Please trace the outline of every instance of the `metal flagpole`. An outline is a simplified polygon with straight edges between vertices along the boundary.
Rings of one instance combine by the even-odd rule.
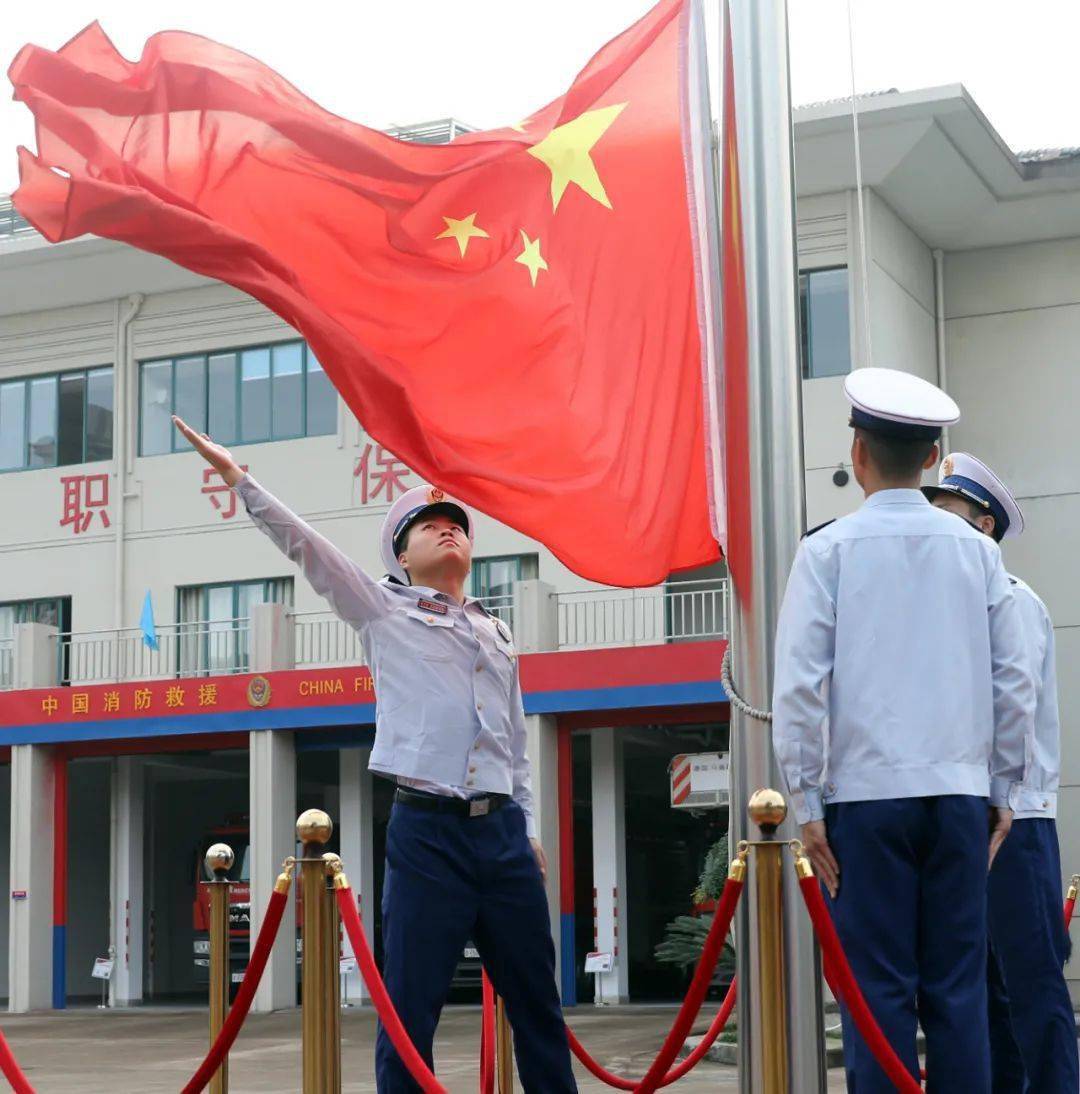
[[[749,512],[750,572],[744,588],[737,588],[732,637],[734,683],[753,708],[771,708],[775,627],[789,569],[805,524],[804,483],[801,436],[801,381],[798,350],[793,163],[786,0],[730,0],[732,48],[742,204],[743,241],[747,299],[748,358],[746,435],[749,446]],[[825,1092],[824,1036],[819,967],[815,943],[791,870],[783,873],[783,919],[786,986],[786,1056],[790,1071],[785,1089],[796,1094]],[[758,1094],[765,1090],[767,1045],[755,1020],[763,986],[758,954],[758,922],[753,900],[740,903],[737,926],[740,1091]],[[752,792],[762,787],[785,789],[772,749],[771,726],[738,713],[732,705],[731,727],[733,786],[731,817],[732,840],[759,838],[749,827],[745,808]],[[799,834],[791,816],[776,834],[782,840]]]

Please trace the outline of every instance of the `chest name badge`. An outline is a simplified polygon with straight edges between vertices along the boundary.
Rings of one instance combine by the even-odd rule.
[[[510,642],[512,641],[512,634],[508,626],[500,619],[496,619],[495,622],[496,628],[499,634],[505,641]]]
[[[448,612],[448,606],[442,603],[421,598],[418,601],[418,608],[432,613],[445,616]]]

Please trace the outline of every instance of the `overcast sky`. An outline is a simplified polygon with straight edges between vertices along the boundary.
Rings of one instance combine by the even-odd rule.
[[[121,0],[41,0],[8,6],[0,25],[4,67],[26,41],[54,49],[96,17],[126,57],[137,58],[146,37],[161,29],[188,29],[240,48],[273,66],[326,109],[378,128],[450,116],[485,129],[516,121],[562,92],[589,55],[650,7],[649,0],[357,0],[350,3],[256,4],[241,0],[159,0],[150,4]],[[1080,66],[1074,61],[1080,36],[1080,0],[881,0],[854,0],[857,89],[909,89],[962,81],[1012,149],[1080,144]],[[790,0],[793,99],[798,104],[850,94],[847,0]],[[5,97],[0,104],[0,194],[16,185],[15,146],[33,143],[28,110]],[[715,15],[715,0],[704,0]]]

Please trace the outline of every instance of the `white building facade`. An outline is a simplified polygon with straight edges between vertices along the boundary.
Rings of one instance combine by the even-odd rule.
[[[357,671],[359,648],[290,565],[250,524],[232,495],[173,434],[167,417],[174,411],[229,444],[257,478],[370,570],[378,573],[377,531],[390,501],[418,479],[361,429],[295,332],[251,298],[138,251],[91,238],[50,247],[12,214],[0,226],[0,739],[11,752],[0,790],[10,801],[9,829],[0,832],[0,872],[9,872],[11,899],[0,915],[10,941],[0,975],[13,1010],[62,1005],[95,992],[89,966],[112,945],[118,964],[109,988],[114,1004],[197,996],[194,894],[199,850],[212,833],[247,845],[253,926],[281,859],[293,849],[292,822],[298,809],[321,804],[339,821],[339,844],[377,944],[381,845],[390,788],[366,775],[372,694]],[[1015,157],[960,86],[859,100],[867,231],[861,239],[848,102],[796,111],[799,268],[803,311],[803,432],[808,527],[854,509],[861,499],[851,474],[842,375],[867,363],[910,370],[949,389],[964,412],[946,443],[985,458],[1017,493],[1029,530],[1005,546],[1007,565],[1043,596],[1056,622],[1063,736],[1059,827],[1065,876],[1080,865],[1080,608],[1069,559],[1080,525],[1080,449],[1071,411],[1080,386],[1080,158],[1064,153]],[[551,907],[565,1001],[678,998],[685,976],[652,956],[672,917],[687,912],[705,851],[726,829],[726,808],[696,816],[670,808],[667,768],[678,754],[728,751],[727,708],[718,678],[728,599],[722,571],[677,576],[658,589],[623,592],[590,586],[565,569],[540,545],[484,516],[478,521],[473,590],[513,623],[521,648],[541,834],[552,858]],[[257,673],[312,700],[285,709],[218,710],[208,688]],[[294,955],[280,945],[257,1004],[267,1010],[295,1000]],[[587,951],[613,952],[614,968],[594,979],[581,971]],[[160,650],[148,650],[138,625],[149,594]],[[334,679],[357,689],[348,703],[333,696]]]

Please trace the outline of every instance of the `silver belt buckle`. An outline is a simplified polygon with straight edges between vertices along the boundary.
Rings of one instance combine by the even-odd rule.
[[[490,800],[486,798],[481,799],[471,799],[469,803],[469,816],[474,817],[483,816],[488,814],[490,809]]]

